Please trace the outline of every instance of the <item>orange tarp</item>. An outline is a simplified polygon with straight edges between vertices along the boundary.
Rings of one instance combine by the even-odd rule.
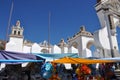
[[[65,57],[57,60],[53,60],[52,63],[62,63],[60,64],[65,63],[78,64],[82,63],[83,64],[90,64],[103,63],[110,63],[115,62],[111,60],[107,60],[95,59],[90,60],[92,59],[77,58]]]
[[[70,64],[80,63],[78,62],[77,61],[72,59],[69,57],[63,57],[65,58],[61,58],[57,60],[53,60],[52,63],[72,63]]]
[[[78,61],[80,63],[89,64],[102,63],[110,63],[115,62],[111,60],[107,60],[97,59],[90,59],[78,58],[71,58],[74,60]]]

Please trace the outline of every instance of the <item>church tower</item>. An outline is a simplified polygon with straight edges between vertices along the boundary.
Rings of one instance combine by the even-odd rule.
[[[24,40],[23,31],[24,30],[23,27],[20,26],[20,22],[19,19],[16,23],[16,25],[12,27],[12,31],[9,37],[9,41],[6,45],[6,49],[7,51],[11,51],[22,52],[23,51],[22,47],[23,49],[23,38]]]
[[[119,55],[119,51],[118,44],[117,40],[116,27],[118,27],[120,22],[120,0],[97,0],[97,4],[96,4],[95,8],[97,12],[97,13],[100,23],[102,29],[101,29],[94,34],[95,38],[96,45],[97,47],[102,49],[102,53],[104,54],[104,57],[118,57]]]

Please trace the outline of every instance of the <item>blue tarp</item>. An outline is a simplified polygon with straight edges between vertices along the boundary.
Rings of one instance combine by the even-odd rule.
[[[63,53],[59,54],[55,53],[57,54],[53,53],[43,53],[45,54],[41,53],[42,54],[33,54],[39,57],[41,57],[47,59],[52,59],[52,60],[61,58],[66,57],[71,57],[75,58],[79,57],[77,53]]]
[[[39,57],[32,54],[29,54],[17,52],[4,51],[0,51],[0,63],[6,63],[10,64],[13,63],[17,63],[30,62],[41,62],[45,60],[44,58]]]
[[[118,62],[116,61],[120,62],[120,57],[113,57],[111,58],[101,58],[99,59],[106,60],[112,60]]]

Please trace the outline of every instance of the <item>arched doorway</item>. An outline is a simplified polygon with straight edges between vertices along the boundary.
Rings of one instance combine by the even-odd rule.
[[[96,48],[94,44],[94,41],[89,41],[87,44],[86,48],[91,51],[92,58],[93,57],[95,57],[95,54],[94,54],[96,50]]]
[[[119,50],[120,50],[120,41],[119,40],[120,40],[120,26],[116,28],[117,31],[117,41],[118,41],[118,47],[119,47]],[[120,52],[120,51],[119,52]]]

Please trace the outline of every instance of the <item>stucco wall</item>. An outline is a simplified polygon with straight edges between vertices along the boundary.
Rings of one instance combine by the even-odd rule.
[[[23,52],[23,39],[21,38],[12,38],[11,36],[10,40],[6,45],[6,50],[9,51],[22,52]]]

